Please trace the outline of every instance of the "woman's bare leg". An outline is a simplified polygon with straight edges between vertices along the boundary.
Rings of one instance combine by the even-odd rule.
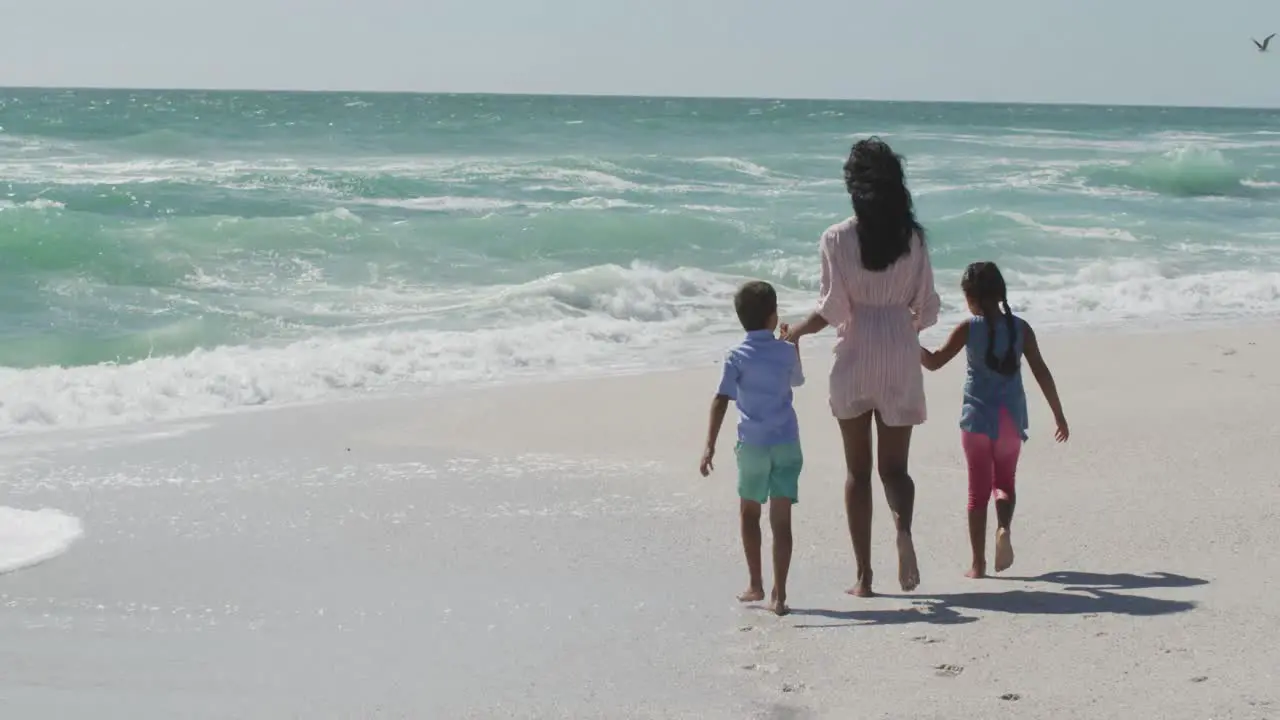
[[[868,412],[856,418],[839,420],[845,455],[847,471],[845,487],[845,502],[848,525],[854,552],[857,574],[856,584],[846,592],[859,597],[868,597],[872,595],[871,540],[872,514],[872,494],[871,490],[872,462],[871,429],[872,413]]]
[[[911,533],[915,494],[914,483],[908,472],[908,464],[912,426],[887,426],[876,412],[877,448],[879,471],[897,531],[897,546],[899,557],[899,578],[902,590],[910,592],[920,584],[919,571]]]

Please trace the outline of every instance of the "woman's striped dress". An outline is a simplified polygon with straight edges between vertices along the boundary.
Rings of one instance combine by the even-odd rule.
[[[913,237],[910,252],[882,271],[870,271],[861,265],[855,219],[851,218],[828,229],[820,240],[821,272],[820,298],[817,311],[836,330],[838,337],[830,380],[830,407],[838,419],[850,419],[876,409],[887,426],[922,425],[927,417],[918,331],[937,323],[940,303],[926,246],[920,237]]]

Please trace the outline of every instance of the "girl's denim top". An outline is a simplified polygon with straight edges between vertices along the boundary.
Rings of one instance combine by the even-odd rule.
[[[993,439],[999,438],[1000,410],[1005,409],[1009,412],[1023,440],[1027,440],[1028,418],[1026,398],[1021,375],[1022,355],[1026,331],[1026,323],[1014,317],[1015,337],[1010,338],[1007,317],[1000,317],[994,321],[994,337],[989,337],[988,321],[981,316],[970,319],[968,338],[965,350],[967,361],[966,378],[960,424],[961,430],[985,435]],[[996,357],[1002,359],[1011,341],[1018,361],[1018,370],[1012,375],[1003,375],[986,365],[988,343],[993,341]]]

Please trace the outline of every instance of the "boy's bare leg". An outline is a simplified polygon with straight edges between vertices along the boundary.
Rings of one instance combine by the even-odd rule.
[[[792,554],[793,545],[791,521],[792,500],[784,497],[775,497],[770,500],[769,512],[773,541],[774,586],[771,596],[770,608],[775,614],[782,616],[788,613],[786,585]]]
[[[749,588],[737,597],[740,602],[756,602],[764,599],[761,559],[761,549],[762,541],[760,524],[762,504],[743,498],[740,501],[740,520],[743,545],[749,572]]]

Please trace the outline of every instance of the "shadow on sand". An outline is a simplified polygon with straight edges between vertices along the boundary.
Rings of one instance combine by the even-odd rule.
[[[1063,571],[1032,577],[1004,577],[991,579],[1006,582],[1055,584],[1063,587],[1059,590],[1040,589],[942,594],[881,595],[885,597],[913,600],[913,607],[888,610],[852,610],[792,609],[794,616],[848,621],[843,623],[797,624],[797,628],[826,628],[862,625],[887,625],[917,623],[940,625],[964,624],[977,621],[977,617],[961,614],[960,609],[1017,614],[1072,615],[1113,614],[1139,617],[1151,617],[1188,611],[1196,606],[1195,602],[1162,599],[1114,592],[1162,588],[1185,588],[1207,584],[1207,580],[1160,572],[1147,575],[1125,573],[1109,574]]]

